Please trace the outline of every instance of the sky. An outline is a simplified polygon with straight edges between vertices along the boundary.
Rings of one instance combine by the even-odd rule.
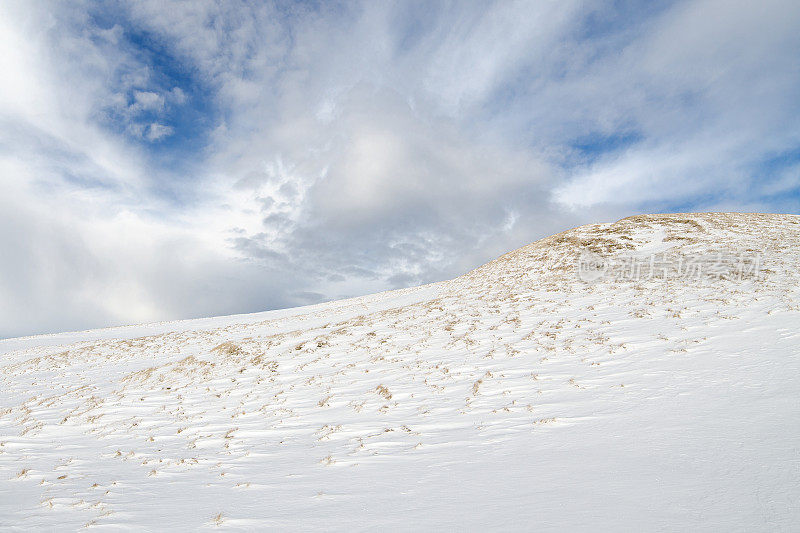
[[[452,278],[522,245],[581,224],[611,221],[641,212],[740,211],[800,213],[800,3],[792,0],[605,1],[327,2],[57,2],[12,0],[0,3],[0,338],[135,323],[251,312],[302,305]]]

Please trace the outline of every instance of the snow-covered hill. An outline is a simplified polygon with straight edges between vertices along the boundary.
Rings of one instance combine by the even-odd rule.
[[[538,241],[452,281],[291,310],[0,341],[0,529],[102,528],[193,530],[197,528],[367,530],[467,529],[556,530],[800,530],[800,216],[715,213],[637,216],[616,222],[582,227]]]

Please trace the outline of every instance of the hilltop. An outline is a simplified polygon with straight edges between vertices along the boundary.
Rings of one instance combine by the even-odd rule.
[[[0,528],[110,527],[195,529],[200,527],[338,529],[498,528],[509,529],[625,529],[792,530],[800,527],[800,470],[796,448],[800,438],[800,216],[724,213],[638,215],[614,223],[583,226],[535,242],[450,281],[290,310],[0,341]]]

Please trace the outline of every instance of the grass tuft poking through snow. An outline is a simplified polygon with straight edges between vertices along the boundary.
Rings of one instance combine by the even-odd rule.
[[[709,213],[635,216],[612,223],[585,226],[543,239],[450,281],[290,310],[0,341],[0,529],[264,529],[347,530],[351,529],[668,530],[800,530],[800,469],[797,462],[800,422],[800,216]],[[746,276],[612,277],[582,281],[575,266],[585,252],[612,262],[667,253],[675,262],[722,255],[760,257],[760,269]]]

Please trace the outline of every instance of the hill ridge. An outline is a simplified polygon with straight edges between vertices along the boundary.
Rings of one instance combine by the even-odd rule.
[[[342,529],[355,521],[374,527],[442,527],[530,529],[658,528],[795,529],[800,522],[796,453],[800,359],[799,216],[712,214],[637,215],[613,223],[582,226],[533,242],[450,281],[292,310],[131,328],[127,337],[112,330],[27,339],[0,358],[0,529],[23,523],[29,528],[265,528]],[[687,260],[712,262],[721,255],[759,260],[759,268],[742,277],[711,270],[660,277],[645,270],[636,277],[611,267],[657,257],[669,267]]]

